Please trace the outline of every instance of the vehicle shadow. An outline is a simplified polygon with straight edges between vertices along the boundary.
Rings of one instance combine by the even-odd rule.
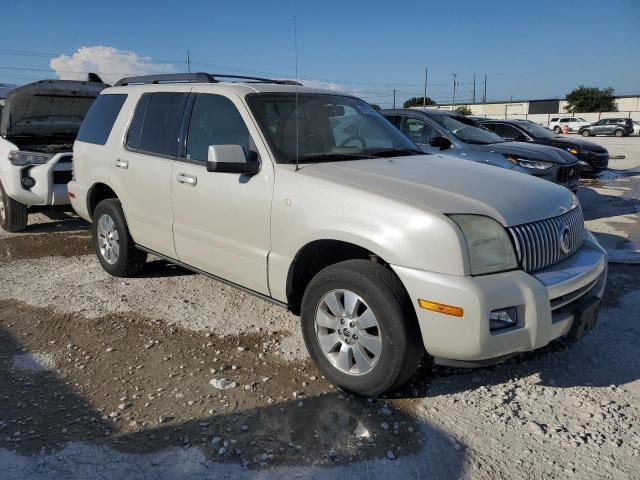
[[[175,264],[163,259],[159,259],[156,257],[150,256],[150,260],[147,262],[142,270],[131,277],[134,278],[159,278],[195,275],[197,274],[192,271]]]
[[[244,410],[239,410],[178,422],[168,417],[157,424],[143,426],[132,432],[125,425],[124,413],[115,416],[107,410],[96,410],[80,392],[83,385],[72,385],[56,374],[52,363],[64,361],[64,354],[54,359],[36,351],[29,352],[6,326],[0,326],[0,433],[4,440],[0,448],[22,456],[54,454],[53,461],[42,459],[26,469],[53,478],[91,478],[96,470],[113,473],[114,477],[157,478],[211,478],[212,469],[223,478],[279,478],[283,475],[297,474],[317,478],[336,478],[344,475],[348,478],[381,479],[400,474],[407,478],[422,478],[423,472],[430,472],[429,478],[458,478],[461,474],[466,453],[464,445],[445,432],[408,412],[365,399],[335,392]],[[221,407],[217,400],[207,396],[201,399],[213,408]],[[182,456],[192,450],[197,461],[181,462]],[[389,450],[393,452],[394,462],[387,459]],[[112,392],[118,396],[117,381]],[[17,479],[15,470],[8,475]],[[70,344],[67,349],[82,348]]]
[[[565,388],[581,386],[603,387],[613,385],[619,386],[640,380],[640,364],[637,360],[637,347],[640,336],[640,266],[624,265],[609,265],[610,274],[598,322],[594,330],[572,346],[559,339],[538,350],[521,354],[495,366],[472,369],[454,368],[435,366],[426,360],[409,385],[397,392],[395,396],[411,398],[432,397],[506,384],[516,379],[530,377],[533,384]],[[627,294],[633,295],[635,308],[624,303]]]
[[[30,210],[30,215],[35,214],[41,217],[34,223],[29,223],[23,232],[18,232],[26,234],[41,233],[51,233],[72,232],[91,229],[91,225],[87,222],[68,210],[57,208],[37,209],[33,206]]]
[[[587,185],[580,186],[577,195],[583,210],[584,217],[587,221],[632,214],[640,212],[640,199],[638,198],[617,196],[604,194]]]

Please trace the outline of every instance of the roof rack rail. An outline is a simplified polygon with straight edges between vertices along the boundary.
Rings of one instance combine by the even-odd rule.
[[[211,74],[202,72],[196,73],[183,73],[127,77],[123,78],[116,82],[114,86],[124,86],[134,84],[149,84],[172,83],[219,83],[218,78],[227,78],[243,80],[248,80],[252,83],[268,83],[290,85],[302,85],[292,80],[281,80],[247,76],[223,74]]]

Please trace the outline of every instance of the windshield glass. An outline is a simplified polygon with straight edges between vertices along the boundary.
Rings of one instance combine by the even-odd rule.
[[[486,144],[501,143],[505,141],[503,138],[488,130],[480,127],[471,120],[462,116],[442,115],[433,115],[432,118],[460,140],[467,143],[474,144]]]
[[[367,103],[359,99],[340,95],[299,93],[296,98],[294,91],[285,93],[272,93],[252,94],[247,97],[249,105],[272,149],[278,163],[293,163],[297,157],[299,162],[351,160],[391,156],[422,154],[421,150]]]
[[[550,130],[538,124],[531,122],[522,122],[517,124],[518,126],[534,137],[543,138],[556,138],[557,136]]]

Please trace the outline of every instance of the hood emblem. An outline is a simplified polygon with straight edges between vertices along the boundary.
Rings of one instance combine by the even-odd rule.
[[[568,225],[564,223],[562,223],[559,228],[558,235],[558,239],[561,250],[564,254],[570,253],[571,249],[571,233],[570,229]]]

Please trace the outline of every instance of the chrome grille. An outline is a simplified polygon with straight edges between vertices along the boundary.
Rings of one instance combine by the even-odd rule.
[[[578,250],[582,246],[584,222],[583,215],[579,206],[557,217],[508,228],[514,240],[521,266],[526,272],[535,272],[566,259]]]

